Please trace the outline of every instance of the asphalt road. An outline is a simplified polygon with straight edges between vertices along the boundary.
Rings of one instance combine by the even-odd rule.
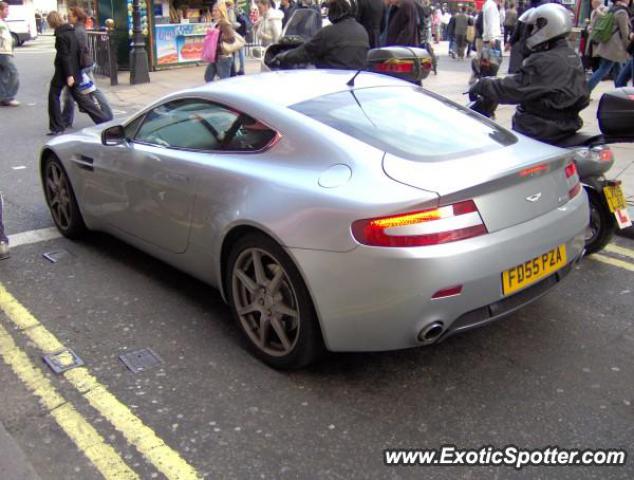
[[[625,263],[619,266],[588,259],[562,285],[541,300],[496,324],[453,338],[437,346],[397,352],[362,354],[333,354],[316,366],[297,372],[275,372],[250,356],[217,291],[110,237],[96,233],[80,243],[60,238],[14,247],[11,260],[0,262],[0,281],[9,295],[30,312],[0,313],[0,325],[26,357],[12,364],[17,357],[0,357],[0,423],[42,479],[97,479],[105,476],[90,459],[90,451],[111,451],[140,478],[185,478],[188,471],[209,479],[319,479],[484,478],[634,479],[634,241],[618,237],[608,257]],[[53,66],[50,47],[34,44],[18,51],[17,64],[21,73],[20,108],[0,110],[0,184],[6,200],[6,226],[10,234],[52,227],[37,173],[37,151],[47,139],[46,93]],[[438,448],[447,443],[461,448],[515,445],[522,448],[620,448],[628,450],[628,464],[618,467],[528,467],[518,471],[509,466],[385,467],[382,454],[385,448]],[[114,398],[99,404],[68,376],[56,376],[41,362],[42,348],[50,338],[38,342],[36,333],[43,329],[80,356],[89,372]],[[99,441],[78,446],[59,424],[61,407],[69,406],[97,432]],[[135,375],[123,365],[118,355],[149,347],[164,360],[161,365]],[[62,400],[48,409],[39,402],[37,393],[44,395],[43,379],[29,389],[24,371],[43,373]],[[41,254],[61,250],[68,252],[56,263],[48,262]],[[76,127],[89,126],[89,118],[79,114]],[[160,440],[146,449],[149,430]],[[71,422],[68,430],[87,432],[78,422]],[[15,327],[25,319],[42,326]],[[7,459],[0,454],[0,479]],[[6,306],[8,295],[0,296],[0,303]]]

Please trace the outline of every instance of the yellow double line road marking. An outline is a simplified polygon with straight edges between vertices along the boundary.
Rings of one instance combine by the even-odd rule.
[[[588,256],[592,259],[596,261],[618,267],[629,271],[634,272],[634,263],[633,263],[616,258],[597,253]],[[622,247],[613,244],[609,244],[603,249],[607,252],[625,257],[634,258],[634,250]]]
[[[606,251],[617,254],[622,256],[627,257],[634,259],[634,250],[632,250],[628,248],[621,247],[617,245],[612,244],[608,244],[605,248]]]
[[[34,366],[25,353],[17,347],[13,339],[5,329],[0,325],[0,355],[30,391],[38,396],[43,407],[51,414],[62,429],[93,464],[104,477],[109,480],[135,480],[139,478],[135,472],[131,470],[111,446],[105,443],[100,434],[83,418],[79,412],[60,395],[51,383],[44,375],[41,370]]]
[[[185,461],[176,451],[172,449],[122,403],[91,375],[85,367],[79,367],[68,371],[63,374],[67,381],[78,390],[90,404],[95,409],[115,427],[153,466],[170,480],[187,480],[200,478],[196,470]],[[0,308],[17,327],[44,353],[57,352],[65,348],[54,335],[50,332],[0,284]],[[109,476],[105,478],[137,478],[135,473],[135,477]],[[75,434],[73,425],[70,423],[71,433]]]

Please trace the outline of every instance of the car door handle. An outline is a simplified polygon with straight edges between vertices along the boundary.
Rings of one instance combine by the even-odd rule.
[[[80,168],[89,171],[94,171],[94,159],[90,157],[83,155],[79,155],[79,159],[75,159],[74,161],[78,166]]]

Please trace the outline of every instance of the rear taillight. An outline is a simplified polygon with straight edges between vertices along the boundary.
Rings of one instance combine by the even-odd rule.
[[[609,162],[613,161],[613,154],[612,150],[608,147],[603,147],[598,153],[599,156],[599,160],[603,162]]]
[[[565,173],[567,180],[575,175],[576,175],[577,171],[576,166],[574,162],[572,162],[565,166]]]
[[[566,178],[570,182],[572,182],[572,187],[569,189],[568,194],[569,199],[572,199],[578,195],[581,189],[579,178],[577,172],[576,164],[574,162],[570,162],[564,169]]]
[[[488,233],[475,204],[472,200],[468,200],[434,209],[404,213],[386,217],[359,220],[352,223],[352,234],[359,243],[372,246],[391,247],[410,247],[436,245],[474,237]]]
[[[378,63],[374,65],[374,71],[381,73],[409,73],[413,72],[414,68],[414,62],[410,60],[401,60],[391,59],[383,62]]]

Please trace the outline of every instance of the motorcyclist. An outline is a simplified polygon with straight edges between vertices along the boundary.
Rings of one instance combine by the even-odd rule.
[[[519,104],[513,117],[513,129],[528,136],[549,143],[555,143],[575,133],[583,124],[578,113],[589,104],[589,93],[581,60],[568,43],[566,39],[572,28],[570,13],[561,5],[549,3],[537,7],[526,21],[530,32],[526,40],[527,51],[528,55],[517,73],[503,78],[483,78],[471,87],[469,92],[472,97],[482,96],[488,102],[507,104]]]
[[[365,69],[367,62],[367,53],[369,49],[369,37],[364,27],[355,20],[353,8],[347,0],[330,0],[328,4],[328,18],[332,24],[322,28],[307,42],[293,49],[278,54],[272,59],[271,66],[286,66],[296,64],[312,63],[318,68],[346,69],[357,70]]]

